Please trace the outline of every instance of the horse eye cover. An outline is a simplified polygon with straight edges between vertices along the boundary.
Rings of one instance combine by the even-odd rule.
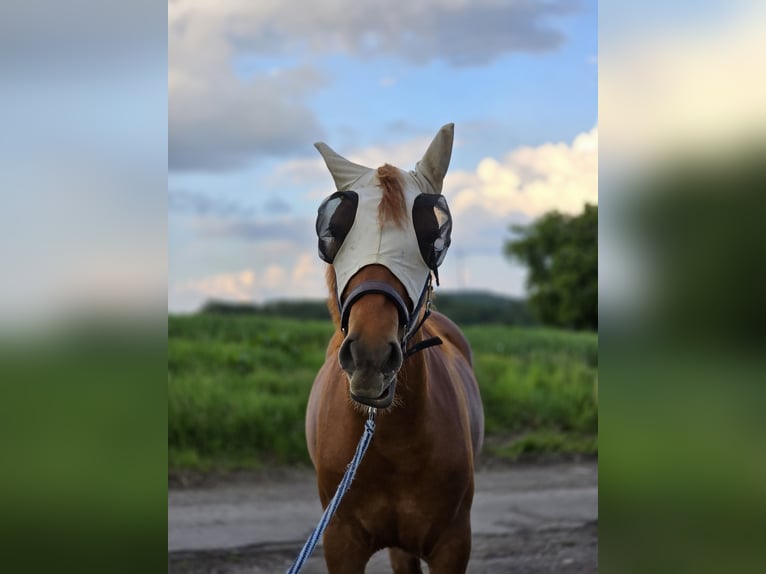
[[[427,194],[422,194],[415,198],[412,211],[413,221],[421,255],[427,266],[435,272],[443,261],[451,242],[452,220],[446,200],[443,195]]]
[[[318,213],[316,221],[316,231],[318,238],[318,249],[320,258],[327,263],[332,263],[338,251],[342,245],[354,222],[358,205],[358,194],[353,191],[337,191],[324,200],[318,209]]]

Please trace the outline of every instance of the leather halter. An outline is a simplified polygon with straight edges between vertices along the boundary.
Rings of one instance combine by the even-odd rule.
[[[369,294],[382,294],[395,304],[398,312],[400,328],[405,328],[405,333],[400,343],[405,358],[423,349],[444,343],[439,337],[434,337],[421,342],[406,350],[406,345],[409,340],[420,328],[431,313],[431,302],[430,298],[431,286],[431,275],[429,275],[419,300],[412,313],[409,312],[406,303],[396,290],[388,283],[381,281],[365,281],[351,291],[343,304],[338,300],[341,322],[341,330],[346,336],[352,306],[363,296]],[[425,302],[426,310],[422,319],[416,323],[420,310]]]
[[[399,327],[409,327],[410,317],[407,307],[404,301],[397,291],[387,283],[382,281],[364,281],[350,293],[341,307],[341,328],[344,333],[347,331],[351,308],[353,304],[366,294],[383,294],[396,305],[399,317]]]

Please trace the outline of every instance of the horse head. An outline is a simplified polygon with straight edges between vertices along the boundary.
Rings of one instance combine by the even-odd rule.
[[[335,182],[337,191],[324,200],[319,209],[316,224],[320,257],[329,264],[328,279],[338,310],[336,321],[345,337],[338,354],[339,364],[348,377],[350,397],[358,403],[375,408],[387,408],[394,400],[397,375],[404,361],[406,344],[416,333],[429,296],[432,273],[438,282],[438,269],[449,246],[452,223],[446,201],[441,193],[443,180],[450,162],[454,131],[454,124],[447,124],[440,129],[414,170],[407,172],[387,164],[375,169],[356,164],[339,155],[324,143],[315,143]]]

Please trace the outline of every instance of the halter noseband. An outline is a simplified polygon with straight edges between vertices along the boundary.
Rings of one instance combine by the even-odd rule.
[[[406,350],[406,345],[409,340],[421,327],[431,312],[431,277],[430,273],[417,304],[410,315],[405,301],[394,288],[386,282],[378,281],[364,281],[351,292],[343,303],[338,299],[341,323],[341,329],[345,336],[347,332],[351,309],[354,303],[366,294],[382,294],[395,304],[399,318],[399,326],[404,328],[405,333],[400,343],[405,358],[423,349],[444,343],[438,336],[423,341]],[[420,310],[425,302],[426,309],[422,319],[416,323]]]

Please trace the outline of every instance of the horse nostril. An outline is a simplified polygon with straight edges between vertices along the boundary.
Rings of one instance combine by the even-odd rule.
[[[353,354],[352,345],[354,343],[355,339],[351,337],[347,337],[342,344],[339,350],[339,362],[342,369],[349,373],[353,373],[355,369],[355,362]]]
[[[397,372],[401,366],[403,361],[403,356],[401,348],[399,344],[393,342],[389,344],[389,354],[388,356],[381,366],[381,372],[385,374],[391,374]]]

